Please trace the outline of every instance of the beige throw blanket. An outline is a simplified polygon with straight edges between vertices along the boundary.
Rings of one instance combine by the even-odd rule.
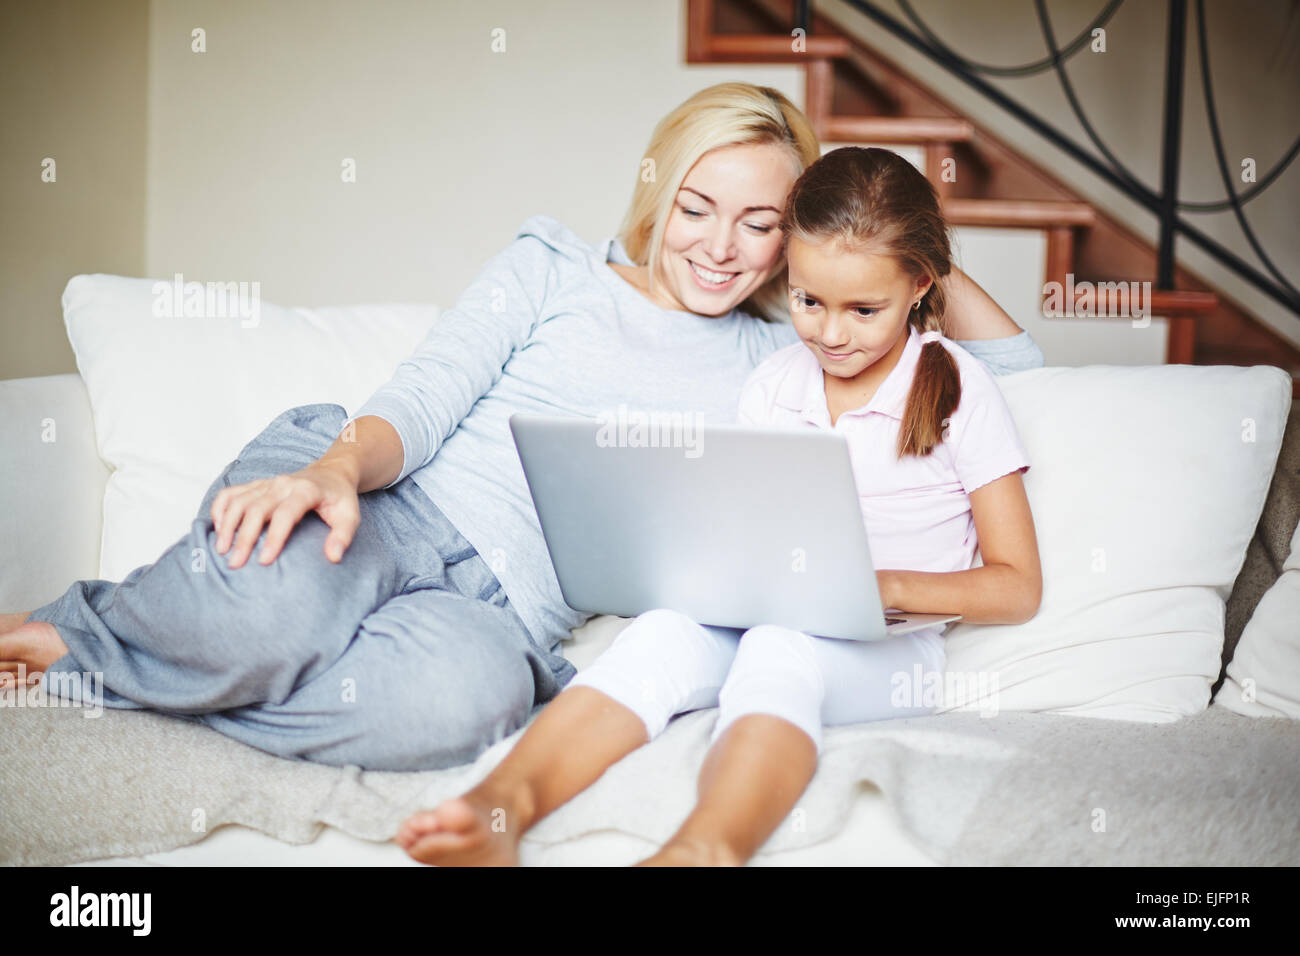
[[[843,827],[862,783],[879,786],[908,837],[931,858],[943,864],[1300,865],[1300,733],[1294,720],[1244,718],[1212,705],[1205,713],[1173,724],[1157,725],[1010,712],[991,719],[961,712],[827,729],[824,758],[794,817],[779,828],[762,852],[786,850],[830,839]],[[163,851],[196,842],[221,824],[243,824],[290,843],[309,843],[326,824],[368,840],[387,840],[408,812],[460,792],[489,772],[523,731],[501,741],[468,767],[421,773],[363,772],[285,760],[249,748],[200,725],[148,712],[107,710],[96,720],[73,708],[29,709],[0,707],[0,863],[54,864]],[[587,791],[540,823],[529,839],[554,843],[609,828],[660,842],[672,834],[692,806],[696,777],[717,712],[711,708],[678,716],[660,738],[621,761]]]

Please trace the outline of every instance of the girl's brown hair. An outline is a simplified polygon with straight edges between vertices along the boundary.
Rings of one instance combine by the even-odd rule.
[[[792,187],[780,224],[787,247],[791,237],[815,245],[838,240],[847,249],[893,257],[909,276],[928,275],[932,282],[917,307],[908,314],[908,325],[921,333],[932,329],[944,334],[945,294],[940,280],[951,272],[951,252],[948,230],[933,186],[911,163],[887,149],[847,146],[831,150],[806,169]],[[928,456],[944,438],[944,427],[960,403],[960,373],[943,343],[934,340],[923,346],[900,429],[897,455]]]

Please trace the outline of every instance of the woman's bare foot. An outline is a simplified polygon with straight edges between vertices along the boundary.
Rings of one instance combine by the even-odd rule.
[[[742,866],[745,862],[723,843],[705,843],[681,840],[672,840],[665,844],[658,853],[634,865],[639,866]]]
[[[19,665],[6,662],[0,662],[0,692],[6,692],[20,683],[29,686],[39,683],[43,676],[43,672],[34,672],[26,670],[25,666],[19,671]]]
[[[38,673],[42,673],[55,662],[68,653],[68,649],[53,625],[47,622],[35,621],[24,623],[7,633],[0,633],[0,680],[0,686],[5,686],[16,681],[20,665],[24,665],[29,679]]]
[[[472,790],[461,796],[444,801],[433,809],[415,813],[403,823],[393,840],[413,858],[424,863],[445,866],[518,866],[518,845],[527,823],[518,801],[498,798]]]

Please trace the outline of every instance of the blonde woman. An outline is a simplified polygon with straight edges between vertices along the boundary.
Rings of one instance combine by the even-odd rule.
[[[464,764],[521,726],[576,674],[558,645],[585,616],[564,605],[506,422],[513,411],[596,416],[621,404],[693,413],[705,421],[731,422],[741,386],[758,362],[799,339],[790,325],[780,220],[788,190],[821,151],[805,116],[775,89],[728,82],[700,91],[664,118],[653,133],[619,237],[592,247],[554,218],[533,215],[433,327],[419,347],[351,418],[335,403],[291,407],[254,438],[214,482],[189,530],[154,563],[133,570],[123,582],[78,581],[50,605],[0,619],[0,667],[10,673],[101,672],[106,706],[151,709],[187,717],[271,754],[386,771],[433,769]],[[1043,363],[1036,345],[973,283],[955,271],[949,279],[950,335],[1000,371]],[[589,692],[585,703],[551,719],[610,720],[611,706]],[[606,746],[624,747],[638,729],[624,716]],[[533,793],[531,813],[545,812],[549,797]],[[206,556],[206,572],[193,572],[196,548]]]

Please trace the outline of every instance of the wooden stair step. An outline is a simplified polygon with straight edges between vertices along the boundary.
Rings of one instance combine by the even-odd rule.
[[[1177,290],[1163,290],[1153,289],[1151,293],[1151,310],[1154,315],[1162,316],[1206,314],[1217,308],[1219,303],[1218,297],[1213,293],[1201,291]]]
[[[1032,200],[950,198],[943,200],[943,212],[950,224],[957,225],[1047,229],[1060,226],[1087,227],[1096,223],[1096,213],[1091,205],[1083,202]]]
[[[1148,300],[1144,302],[1142,280],[1130,279],[1113,279],[1107,280],[1074,278],[1068,282],[1064,275],[1049,275],[1048,281],[1060,283],[1062,297],[1074,296],[1076,316],[1081,298],[1086,293],[1091,302],[1089,309],[1091,317],[1128,319],[1133,311],[1147,312],[1151,316],[1165,318],[1189,317],[1209,313],[1218,307],[1218,297],[1213,293],[1189,290],[1150,290]],[[1062,316],[1045,315],[1048,319]]]
[[[966,120],[947,117],[881,116],[837,116],[826,117],[822,139],[827,142],[840,143],[861,142],[903,144],[949,143],[970,141],[974,134],[974,125]]]
[[[1231,346],[1205,343],[1197,343],[1197,358],[1213,358],[1213,364],[1222,364],[1246,366],[1253,365],[1271,365],[1282,368],[1294,376],[1300,375],[1300,365],[1294,364],[1288,366],[1279,364],[1276,353],[1267,349],[1259,348],[1235,348]]]
[[[707,39],[707,55],[710,60],[720,62],[790,62],[807,63],[810,59],[847,57],[851,49],[851,43],[847,38],[834,36],[807,36],[802,39],[803,49],[796,52],[794,38],[788,35],[744,34],[714,34]]]

